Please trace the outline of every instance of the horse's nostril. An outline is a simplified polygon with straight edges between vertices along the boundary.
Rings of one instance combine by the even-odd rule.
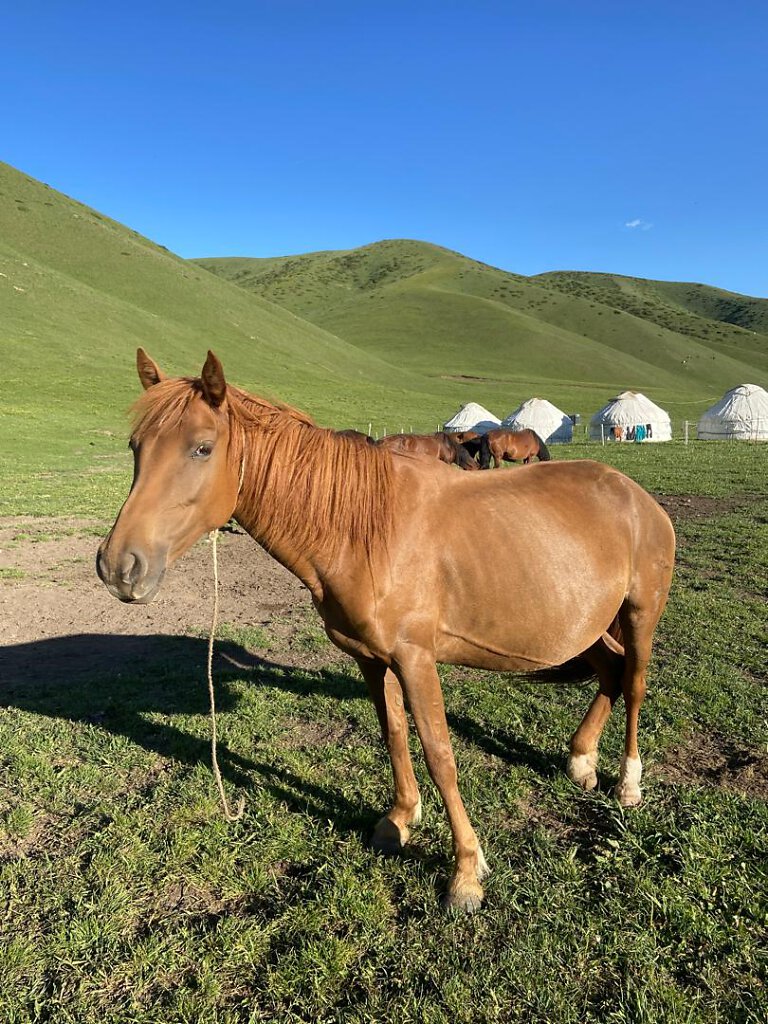
[[[146,576],[148,568],[148,563],[145,557],[139,552],[133,551],[128,551],[124,556],[121,564],[120,579],[126,584],[134,586]]]

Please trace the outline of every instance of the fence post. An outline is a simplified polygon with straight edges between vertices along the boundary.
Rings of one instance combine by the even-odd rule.
[[[601,421],[601,442],[604,447],[605,444],[605,430],[604,425]]]
[[[684,422],[684,444],[687,446],[689,442],[689,423],[686,419]]]

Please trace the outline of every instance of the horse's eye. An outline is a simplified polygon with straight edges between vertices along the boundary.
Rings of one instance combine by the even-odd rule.
[[[206,458],[210,456],[212,452],[212,445],[207,443],[202,443],[194,450],[193,455],[194,458]]]

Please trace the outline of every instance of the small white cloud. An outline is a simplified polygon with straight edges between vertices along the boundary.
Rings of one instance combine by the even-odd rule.
[[[643,231],[650,230],[654,225],[639,218],[636,218],[625,223],[625,228],[630,229],[639,229]]]

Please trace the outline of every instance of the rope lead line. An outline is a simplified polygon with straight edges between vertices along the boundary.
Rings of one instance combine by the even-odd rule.
[[[215,778],[225,819],[231,822],[239,820],[243,815],[245,803],[245,798],[241,797],[235,812],[231,811],[227,799],[218,762],[217,749],[217,728],[212,665],[213,659],[214,638],[217,626],[219,609],[219,589],[217,547],[218,530],[214,530],[209,534],[212,550],[214,581],[214,594],[213,611],[208,646],[207,669],[211,723],[211,756],[213,773]]]

